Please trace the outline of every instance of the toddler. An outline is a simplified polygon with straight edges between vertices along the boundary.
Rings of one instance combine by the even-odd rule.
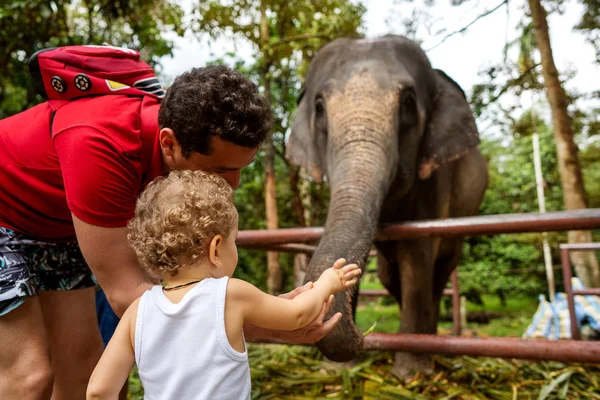
[[[238,215],[232,200],[232,189],[223,178],[202,171],[173,171],[165,178],[160,178],[151,183],[141,195],[136,205],[135,216],[129,224],[130,233],[128,238],[143,268],[162,280],[162,285],[155,286],[140,297],[126,311],[92,375],[88,386],[87,399],[116,398],[134,363],[136,363],[146,399],[249,399],[251,387],[249,367],[243,332],[244,323],[271,329],[294,330],[307,325],[315,319],[330,296],[355,285],[361,272],[356,264],[345,265],[345,260],[341,259],[323,273],[310,289],[289,300],[266,294],[247,282],[232,278],[238,259],[236,240],[238,228]]]

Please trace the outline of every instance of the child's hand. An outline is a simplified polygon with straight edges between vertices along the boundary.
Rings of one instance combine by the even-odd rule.
[[[336,261],[332,267],[324,271],[319,279],[319,280],[323,279],[331,286],[332,292],[333,294],[351,287],[358,282],[358,277],[362,272],[356,264],[351,264],[345,265],[347,260],[341,258]]]

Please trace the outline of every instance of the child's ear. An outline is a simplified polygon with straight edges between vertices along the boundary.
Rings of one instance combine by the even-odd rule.
[[[221,267],[222,265],[220,254],[221,246],[223,243],[223,236],[216,234],[212,239],[209,246],[209,254],[208,254],[210,262],[217,267]]]

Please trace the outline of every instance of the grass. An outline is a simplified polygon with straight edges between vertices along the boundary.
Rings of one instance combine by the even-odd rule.
[[[465,331],[482,336],[490,336],[505,337],[509,336],[520,337],[528,325],[538,305],[538,299],[526,297],[511,297],[506,300],[506,307],[502,306],[500,299],[496,296],[490,295],[482,295],[484,305],[478,305],[467,301],[467,312],[486,311],[492,313],[501,313],[504,317],[497,319],[492,319],[489,324],[484,325],[473,323],[468,323]],[[393,298],[379,298],[368,301],[362,301],[357,308],[355,319],[358,327],[364,332],[375,324],[374,331],[385,333],[397,333],[400,325],[400,312],[398,306]],[[361,281],[361,289],[383,289],[382,285],[374,274],[366,274]],[[452,328],[452,322],[441,321],[438,325],[441,334],[450,332]],[[451,309],[446,311],[451,313]]]
[[[388,305],[381,299],[377,299],[377,300],[370,302],[369,305],[359,305],[356,312],[355,321],[358,327],[364,332],[368,330],[372,325],[376,324],[373,331],[375,332],[392,333],[398,332],[400,324],[399,315],[399,309],[397,305],[398,304]]]
[[[538,306],[538,299],[527,297],[511,297],[506,300],[506,307],[503,307],[498,297],[491,295],[482,295],[484,305],[478,305],[467,302],[467,312],[484,311],[502,314],[503,317],[496,319],[492,319],[489,324],[484,324],[468,323],[466,327],[467,331],[475,332],[480,336],[508,337],[506,336],[520,337],[531,322],[533,316]],[[451,330],[452,322],[440,322],[439,328]]]
[[[507,308],[503,309],[499,307],[499,300],[493,296],[483,296],[484,307],[467,303],[467,311],[481,311],[498,312],[504,314],[503,318],[492,319],[489,324],[468,323],[465,330],[471,333],[475,332],[481,336],[491,336],[504,337],[509,336],[520,337],[530,322],[537,307],[537,300],[527,298],[512,298],[507,300]],[[390,304],[387,299],[379,299],[357,306],[356,319],[357,326],[364,332],[375,324],[374,332],[397,333],[400,325],[400,313],[397,304]],[[450,332],[452,328],[452,322],[439,322],[440,333]]]

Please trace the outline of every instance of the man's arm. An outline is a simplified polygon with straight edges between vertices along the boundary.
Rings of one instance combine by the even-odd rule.
[[[87,263],[104,291],[111,306],[116,314],[120,317],[134,300],[154,285],[149,277],[139,265],[134,252],[130,247],[127,240],[128,228],[109,228],[92,225],[82,221],[74,215],[72,215],[78,242]]]

